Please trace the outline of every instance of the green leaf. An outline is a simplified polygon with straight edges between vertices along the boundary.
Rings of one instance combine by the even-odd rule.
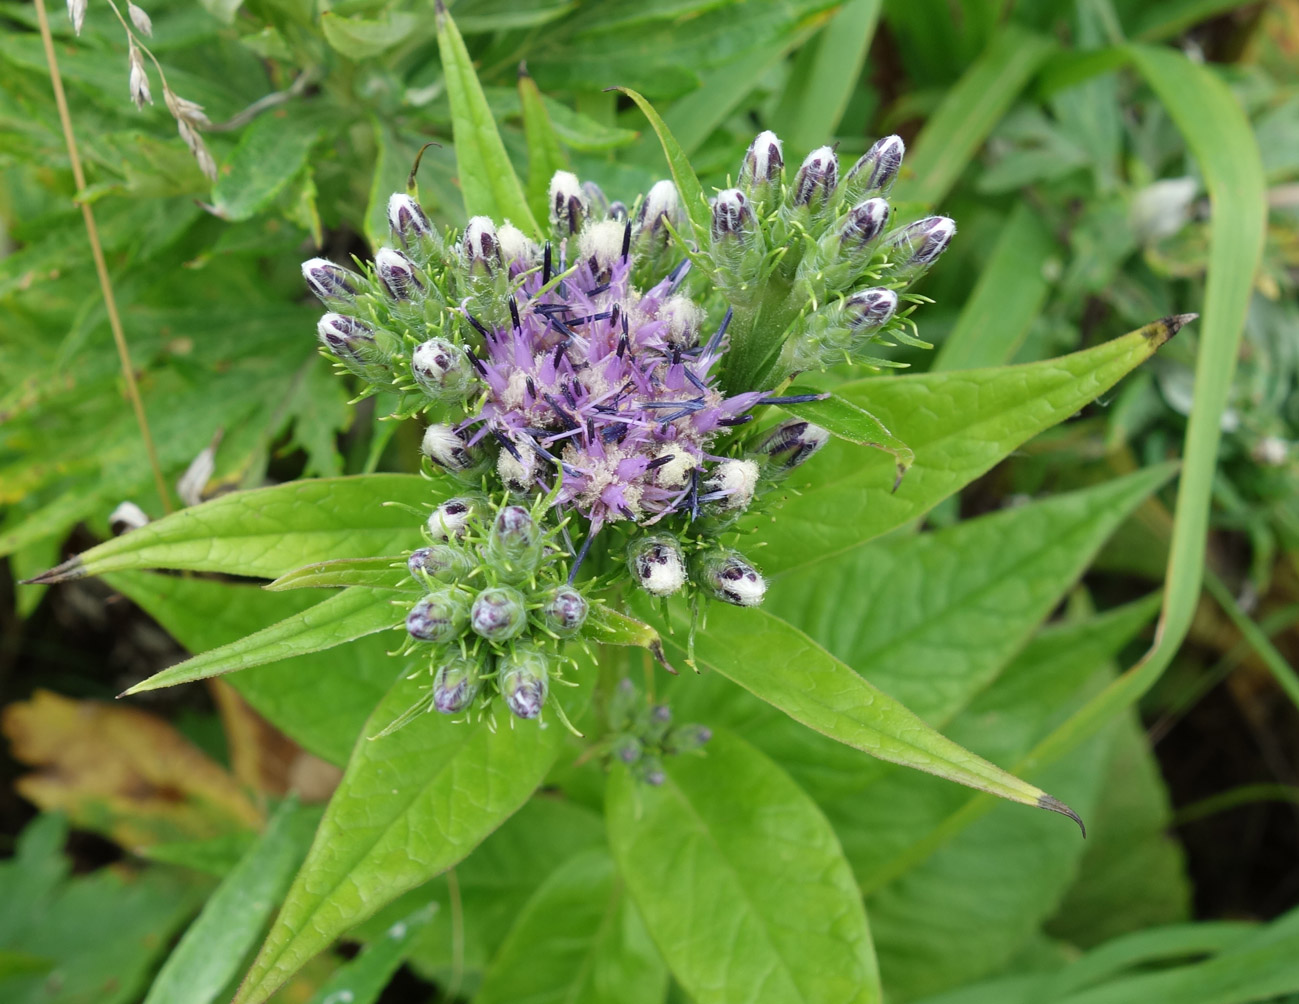
[[[1044,274],[1044,266],[1056,248],[1049,232],[1037,214],[1021,201],[1012,210],[953,329],[939,350],[931,369],[937,372],[1007,364],[1022,343],[1047,296],[1050,286]]]
[[[814,423],[839,438],[858,445],[865,445],[880,449],[896,458],[898,482],[914,461],[914,452],[888,430],[881,422],[868,412],[842,397],[830,395],[822,400],[781,406],[785,411]],[[817,392],[809,388],[796,386],[782,393],[795,396]]]
[[[620,870],[651,934],[677,979],[698,1004],[767,1000],[868,1004],[881,1000],[869,929],[858,892],[833,830],[812,801],[776,765],[738,738],[719,730],[705,747],[704,755],[668,757],[662,787],[641,786],[621,764],[610,775],[606,804],[610,842]]]
[[[529,205],[538,219],[547,218],[549,214],[548,195],[550,182],[557,171],[568,169],[569,164],[536,83],[521,68],[518,79],[518,89],[528,153],[528,173],[527,196]]]
[[[707,198],[690,162],[663,120],[648,101],[636,91],[623,87],[613,88],[623,93],[632,100],[647,118],[659,139],[671,173],[689,220],[696,243],[699,247],[705,247],[710,225],[710,212]]]
[[[892,194],[896,201],[935,205],[945,198],[982,143],[1032,77],[1057,48],[1053,40],[1029,32],[1012,24],[995,36],[978,60],[967,70],[926,123],[907,156],[905,169]]]
[[[358,61],[371,59],[397,45],[420,37],[425,33],[419,30],[426,19],[413,12],[394,11],[379,20],[343,16],[327,10],[321,14],[321,28],[325,39],[331,48],[348,59]]]
[[[1221,421],[1231,389],[1239,343],[1261,257],[1267,217],[1266,188],[1260,154],[1249,122],[1230,89],[1208,69],[1171,50],[1132,46],[1130,54],[1183,133],[1201,169],[1211,200],[1209,263],[1205,292],[1204,321],[1197,356],[1192,411],[1185,438],[1185,463],[1180,481],[1168,567],[1164,613],[1154,646],[1144,657],[1035,749],[1032,755],[1048,760],[1060,755],[1144,694],[1168,666],[1190,628],[1200,596],[1211,495],[1216,477]]]
[[[583,634],[591,640],[601,644],[621,646],[633,646],[646,648],[653,656],[671,672],[675,672],[667,663],[660,635],[654,628],[643,622],[614,610],[606,604],[598,603],[592,606]]]
[[[314,994],[308,1004],[374,1004],[404,960],[414,941],[428,926],[436,912],[437,905],[430,903],[391,925],[380,938],[370,942],[356,958],[336,970]]]
[[[417,591],[419,587],[407,572],[405,559],[401,556],[339,559],[318,562],[301,567],[279,577],[264,587],[271,591],[283,591],[291,589],[360,586],[407,591]]]
[[[319,817],[319,809],[299,806],[288,800],[279,807],[262,836],[223,880],[167,959],[151,987],[144,1004],[211,1004],[236,974],[246,953],[254,946],[271,913],[288,886],[295,869],[302,858]]]
[[[994,678],[1063,597],[1116,527],[1173,474],[1175,465],[1163,464],[1087,489],[996,512],[934,532],[879,540],[833,560],[773,579],[766,609],[805,631],[839,659],[929,723],[941,727]]]
[[[159,672],[128,689],[121,697],[212,677],[331,648],[400,624],[407,613],[404,605],[395,604],[391,590],[352,587],[277,623],[238,640],[195,656]]]
[[[343,933],[391,900],[456,864],[524,803],[545,776],[557,754],[563,730],[554,723],[543,729],[534,721],[512,727],[499,703],[490,713],[494,721],[453,722],[437,714],[423,714],[396,732],[374,741],[365,737],[376,735],[426,695],[429,679],[423,674],[408,680],[405,671],[368,720],[345,774],[328,807],[314,843],[268,937],[236,997],[236,1004],[261,1004],[298,969]]]
[[[667,973],[637,911],[623,889],[607,851],[598,848],[573,857],[550,876],[521,911],[484,976],[474,1004],[517,1004],[524,1001],[562,1001],[566,1004],[601,1004],[612,1000],[622,1004],[662,1004],[667,984]]]
[[[391,642],[377,634],[343,646],[258,667],[256,673],[238,673],[228,680],[260,713],[306,749],[334,764],[345,765],[370,711],[391,687],[393,664],[386,652]],[[149,573],[129,572],[112,574],[108,582],[135,602],[191,652],[199,653],[234,642],[319,603],[319,596],[305,590],[271,594],[257,586]]]
[[[458,23],[464,32],[469,33],[497,31],[537,26],[558,19],[577,5],[577,0],[473,0],[473,3],[458,3],[459,16]]]
[[[1016,367],[864,379],[839,386],[836,396],[868,410],[914,452],[917,459],[896,492],[891,491],[896,474],[890,457],[833,442],[790,481],[801,493],[789,499],[778,514],[783,533],[764,550],[763,561],[768,572],[784,571],[822,561],[914,519],[982,474],[1032,436],[1065,419],[1112,386],[1172,336],[1188,318],[1183,316],[1162,320],[1097,347],[1051,360]]]
[[[1077,820],[1074,811],[1040,789],[1013,776],[942,736],[895,699],[879,690],[799,630],[766,610],[715,605],[708,611],[708,630],[699,632],[695,640],[694,664],[721,674],[809,728],[877,758],[915,768],[1020,803],[1059,812]],[[669,646],[681,644],[671,636]]]
[[[794,72],[799,86],[786,86],[785,95],[775,113],[776,128],[791,151],[802,153],[827,143],[833,135],[853,95],[874,37],[882,0],[848,0],[836,13],[832,20],[799,53]]]
[[[262,489],[232,493],[183,510],[96,546],[31,581],[45,583],[60,582],[124,569],[171,568],[275,578],[313,561],[391,553],[419,543],[418,517],[388,502],[425,507],[439,498],[436,486],[415,475],[378,474],[295,482]]]
[[[316,115],[295,113],[280,108],[256,119],[243,130],[238,145],[221,168],[212,193],[215,214],[228,221],[239,221],[249,219],[268,206],[301,170],[321,133],[321,124]]]
[[[540,236],[542,232],[529,208],[522,186],[507,154],[462,38],[441,0],[437,0],[437,39],[451,111],[458,176],[468,216],[487,215],[499,222],[506,219],[534,237]]]

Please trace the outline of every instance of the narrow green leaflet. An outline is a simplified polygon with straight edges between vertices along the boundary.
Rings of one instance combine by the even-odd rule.
[[[666,660],[661,637],[654,628],[643,622],[614,610],[606,604],[600,603],[592,607],[588,617],[585,633],[591,640],[601,644],[624,646],[636,646],[646,648],[668,671],[675,672]]]
[[[636,908],[626,895],[607,850],[599,849],[576,855],[551,875],[522,910],[485,974],[474,1004],[519,1004],[524,1001],[553,1001],[568,1004],[662,1004],[667,986],[667,972]]]
[[[935,205],[944,198],[985,139],[1029,81],[1057,47],[1052,40],[1010,24],[999,33],[946,96],[925,125],[908,154],[904,171],[892,194],[896,201]]]
[[[518,79],[518,89],[528,153],[528,171],[527,194],[528,203],[537,219],[547,218],[549,214],[548,195],[550,182],[554,174],[570,167],[540,91],[530,76],[521,68]]]
[[[820,400],[782,406],[783,410],[819,425],[836,437],[858,445],[865,445],[880,449],[894,456],[897,466],[897,478],[899,482],[914,461],[914,452],[903,442],[895,436],[873,415],[844,398],[831,394]],[[815,392],[809,388],[794,386],[783,394],[797,396]]]
[[[441,0],[436,0],[437,40],[451,111],[458,176],[468,216],[487,215],[497,220],[508,219],[521,229],[535,237],[542,232],[531,212],[521,184],[505,149],[462,37]]]
[[[864,379],[839,386],[835,395],[869,411],[914,452],[917,459],[894,493],[895,468],[889,456],[834,442],[806,466],[807,474],[791,482],[801,493],[790,498],[780,511],[781,534],[763,552],[764,568],[770,572],[783,571],[824,560],[912,520],[982,474],[1031,437],[1074,414],[1146,359],[1190,318],[1185,315],[1165,319],[1091,349],[1047,361],[1014,367]]]
[[[379,702],[392,684],[393,662],[386,654],[392,643],[380,633],[338,647],[257,667],[256,672],[233,674],[227,680],[260,713],[307,750],[339,766],[345,765],[370,711]],[[270,593],[255,585],[139,572],[111,574],[107,582],[131,599],[192,653],[200,653],[237,641],[320,602],[320,595],[307,590]]]
[[[513,727],[497,705],[493,722],[454,722],[438,714],[422,714],[405,727],[380,739],[369,740],[426,696],[429,679],[425,672],[410,680],[405,672],[371,715],[284,906],[236,998],[237,1004],[260,1004],[302,966],[344,932],[393,899],[456,864],[528,799],[553,764],[564,732],[558,723],[523,722]]]
[[[256,119],[243,130],[238,144],[219,174],[212,193],[214,212],[223,219],[230,221],[247,220],[270,204],[301,170],[321,133],[321,122],[311,114],[289,114],[281,110],[268,113]]]
[[[424,507],[450,494],[416,475],[379,474],[303,481],[229,494],[179,512],[98,545],[32,580],[46,584],[127,569],[170,568],[276,578],[310,562],[391,553],[419,544],[418,519],[399,505]]]
[[[418,33],[425,19],[412,12],[395,11],[378,20],[344,16],[327,10],[321,14],[321,28],[325,39],[331,48],[348,59],[358,61],[371,59],[397,45],[408,42]]]
[[[391,590],[352,587],[284,620],[231,643],[195,656],[159,672],[123,692],[125,696],[190,682],[324,650],[399,625],[405,616],[405,605],[394,604]]]
[[[274,814],[262,836],[223,880],[168,958],[151,987],[144,1004],[211,1004],[237,973],[245,954],[255,945],[275,905],[286,891],[295,869],[305,853],[320,813],[315,808],[299,808],[293,801],[285,801]]]
[[[308,1004],[374,1004],[404,960],[414,940],[426,929],[436,913],[438,904],[430,903],[391,925],[379,938],[370,942],[357,957],[341,967],[320,987]]]
[[[881,998],[871,938],[861,900],[835,834],[814,803],[776,765],[738,738],[719,730],[705,747],[705,755],[668,757],[665,783],[657,788],[638,784],[624,767],[614,767],[605,801],[610,842],[620,870],[649,930],[677,980],[698,1004],[744,1001],[789,1001],[876,1004]]]
[[[296,569],[276,579],[265,587],[272,592],[304,588],[343,587],[356,585],[397,590],[417,591],[419,587],[407,572],[405,560],[402,556],[341,559],[318,562]]]
[[[1174,464],[1164,464],[1086,489],[1003,510],[934,532],[875,541],[834,560],[774,578],[765,608],[805,631],[838,658],[928,722],[940,728],[1000,671],[1063,597],[1116,527],[1173,474]]]
[[[648,101],[640,94],[628,88],[621,87],[613,89],[620,91],[632,100],[647,118],[658,137],[682,202],[688,216],[696,243],[701,247],[705,247],[710,225],[710,212],[707,198],[690,162],[663,120]]]
[[[954,327],[938,351],[930,371],[949,371],[1008,363],[1022,343],[1048,294],[1050,286],[1044,274],[1045,263],[1055,249],[1055,244],[1046,226],[1027,203],[1016,203],[1007,220]]]
[[[876,688],[796,628],[763,609],[739,608],[718,604],[708,611],[709,628],[696,636],[694,660],[699,667],[714,670],[806,726],[878,758],[922,770],[1013,801],[1078,817],[1070,808],[1033,785],[1020,780],[942,736],[896,700]],[[670,637],[669,645],[680,644]]]

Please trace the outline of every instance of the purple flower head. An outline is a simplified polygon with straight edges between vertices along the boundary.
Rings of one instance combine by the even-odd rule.
[[[708,453],[709,442],[729,426],[741,424],[762,393],[726,396],[715,387],[713,372],[722,353],[726,322],[702,345],[698,343],[703,311],[675,292],[683,271],[678,270],[642,294],[630,285],[632,228],[627,222],[589,220],[577,238],[544,250],[542,267],[508,258],[503,262],[517,278],[506,325],[482,329],[482,347],[471,359],[487,390],[481,410],[459,427],[468,448],[495,441],[502,449],[497,468],[511,488],[548,490],[558,468],[563,474],[557,502],[574,507],[598,529],[603,523],[622,520],[646,521],[677,511],[698,511],[699,488],[714,459]],[[576,257],[575,267],[555,284],[570,252]],[[556,191],[578,190],[566,178]]]

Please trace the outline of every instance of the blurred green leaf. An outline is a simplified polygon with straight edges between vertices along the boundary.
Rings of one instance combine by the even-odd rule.
[[[518,80],[518,90],[528,151],[528,169],[527,198],[535,216],[540,219],[549,217],[548,191],[551,180],[556,172],[568,169],[569,165],[541,94],[533,80],[521,68]]]
[[[416,39],[427,33],[427,19],[413,12],[393,11],[382,18],[372,19],[345,16],[326,10],[321,15],[321,26],[325,39],[331,48],[347,58],[356,61],[369,60],[400,44]]]
[[[216,889],[197,918],[186,931],[155,978],[144,1004],[211,1004],[238,971],[245,954],[253,947],[306,851],[320,814],[318,808],[298,807],[292,800],[284,802],[267,823],[266,830]]]
[[[391,925],[380,938],[370,941],[358,956],[337,969],[311,998],[309,1004],[373,1004],[378,1000],[391,979],[403,962],[414,940],[427,928],[437,910],[437,904],[428,904]]]
[[[468,217],[486,215],[498,220],[508,219],[531,236],[540,237],[542,231],[530,210],[521,184],[505,149],[468,52],[452,18],[443,8],[436,12],[438,46],[451,108],[458,176]]]
[[[608,781],[607,814],[610,840],[620,871],[650,931],[677,979],[700,1004],[758,999],[854,1002],[864,1004],[881,1000],[873,948],[860,899],[834,833],[813,802],[773,763],[735,736],[719,731],[708,743],[702,756],[675,756],[665,762],[667,778],[660,788],[637,783],[624,766],[616,766]]]
[[[599,848],[575,856],[555,870],[522,909],[484,975],[482,984],[474,999],[477,1004],[514,1004],[527,1000],[551,1000],[577,1004],[600,1004],[611,1000],[623,1004],[662,1004],[668,975],[636,909],[624,891],[607,851]]]
[[[257,118],[242,131],[238,145],[221,166],[212,191],[214,210],[223,220],[236,221],[249,219],[269,205],[302,170],[312,149],[322,134],[321,124],[315,115],[297,108],[292,113],[284,109],[275,109]]]

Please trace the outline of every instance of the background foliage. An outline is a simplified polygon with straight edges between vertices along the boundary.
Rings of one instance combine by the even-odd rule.
[[[0,212],[6,245],[0,264],[0,550],[19,579],[106,535],[112,508],[130,498],[154,517],[193,498],[159,497],[123,383],[74,194],[94,206],[161,468],[170,486],[214,443],[201,495],[304,478],[413,469],[418,431],[354,406],[316,351],[297,263],[318,247],[337,260],[370,252],[386,235],[385,204],[425,142],[420,196],[439,224],[462,225],[471,190],[465,163],[508,157],[537,216],[551,171],[566,165],[618,198],[646,190],[668,167],[643,114],[607,86],[635,87],[654,103],[707,187],[722,185],[759,127],[780,132],[790,161],[832,136],[850,160],[883,132],[901,131],[911,151],[894,202],[953,216],[963,229],[942,267],[926,280],[923,333],[939,351],[899,356],[925,376],[877,379],[845,368],[828,376],[899,430],[920,458],[909,477],[929,501],[909,512],[877,487],[889,460],[838,442],[824,452],[763,554],[773,614],[714,610],[697,656],[716,671],[653,684],[679,717],[716,727],[707,760],[678,758],[652,793],[577,757],[553,732],[518,760],[505,801],[546,786],[460,865],[401,897],[299,972],[279,1000],[440,1000],[874,1000],[876,973],[888,1001],[1246,1002],[1299,993],[1295,718],[1299,599],[1299,311],[1294,294],[1299,173],[1299,9],[1292,2],[947,2],[462,0],[452,6],[504,146],[450,100],[465,67],[441,44],[427,3],[206,2],[151,5],[153,50],[175,92],[206,107],[217,181],[205,179],[160,102],[139,112],[128,101],[126,40],[107,6],[92,3],[79,39],[58,10],[52,27],[88,185],[76,193],[32,6],[7,2],[0,11]],[[319,596],[202,576],[162,576],[124,558],[105,582],[6,591],[0,680],[14,792],[0,801],[13,859],[0,865],[0,997],[16,1001],[228,1000],[304,855],[327,798],[391,680],[382,634],[129,706],[103,701],[180,657],[218,647],[312,605]],[[800,645],[793,625],[871,682],[967,747],[1062,796],[1090,822],[1086,844],[1060,820],[874,761],[809,731],[725,680]],[[1089,360],[998,375],[967,370],[1056,357],[1184,310],[1202,317],[1098,403]],[[322,553],[386,554],[407,546],[404,515],[367,506],[364,524],[330,522],[349,501],[302,483]],[[248,540],[239,559],[270,579],[308,560],[295,542]],[[836,930],[826,910],[861,893],[869,920],[846,914]],[[762,859],[763,839],[793,847],[788,861]],[[410,479],[394,472],[381,494],[400,499]],[[913,414],[917,386],[943,406]]]

